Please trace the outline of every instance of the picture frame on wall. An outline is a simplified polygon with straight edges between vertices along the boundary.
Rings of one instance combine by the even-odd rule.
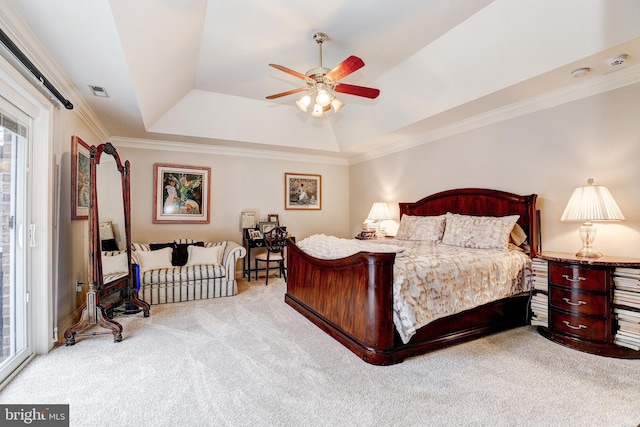
[[[322,200],[321,175],[292,173],[285,173],[285,210],[320,210]]]
[[[71,142],[72,146],[71,175],[71,220],[84,220],[88,219],[88,215],[90,203],[90,147],[79,137],[74,135]]]
[[[210,220],[210,200],[211,168],[205,167],[155,163],[154,168],[154,212],[153,223],[209,224]]]

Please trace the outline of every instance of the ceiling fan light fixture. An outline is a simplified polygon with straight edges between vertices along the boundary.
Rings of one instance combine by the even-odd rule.
[[[331,102],[331,97],[328,92],[324,89],[320,89],[317,93],[316,98],[316,103],[322,106],[323,107],[328,106]]]
[[[311,101],[311,97],[308,94],[303,96],[300,100],[296,101],[296,105],[301,111],[306,112]]]
[[[302,112],[309,112],[309,107],[313,100],[314,104],[310,114],[315,117],[324,117],[324,113],[333,109],[336,113],[344,106],[343,102],[335,97],[334,92],[374,99],[380,95],[380,89],[341,83],[340,80],[360,69],[365,65],[361,58],[351,55],[332,69],[323,67],[322,54],[322,43],[329,39],[326,33],[318,32],[312,35],[318,46],[319,60],[319,66],[308,71],[304,74],[276,64],[268,65],[306,82],[306,86],[267,96],[269,100],[302,92],[308,93],[294,103]]]
[[[343,108],[345,104],[339,99],[335,97],[334,97],[331,102],[331,105],[333,108],[334,113],[338,112],[339,110]]]
[[[313,110],[311,113],[312,116],[317,117],[324,117],[324,107],[316,103],[314,106]]]

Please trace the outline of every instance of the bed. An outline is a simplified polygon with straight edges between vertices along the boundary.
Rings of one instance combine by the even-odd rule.
[[[340,259],[322,259],[307,254],[290,239],[288,243],[287,257],[288,275],[285,302],[366,362],[375,365],[390,365],[398,363],[410,357],[527,324],[529,292],[525,291],[432,321],[416,330],[406,343],[394,324],[394,267],[397,252],[360,252]],[[445,191],[428,196],[414,203],[400,203],[400,216],[442,216],[453,213],[463,215],[501,217],[518,215],[517,223],[527,235],[528,257],[533,258],[540,249],[538,214],[535,194],[523,196],[496,190],[467,188]]]

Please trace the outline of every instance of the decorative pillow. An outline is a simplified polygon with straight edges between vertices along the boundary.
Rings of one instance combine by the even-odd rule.
[[[527,238],[527,236],[525,232],[520,225],[516,223],[513,228],[510,234],[510,242],[519,247],[521,245],[526,242]]]
[[[415,240],[436,242],[441,240],[445,229],[445,215],[433,216],[411,216],[406,214],[402,216],[398,230],[395,238],[402,240]]]
[[[149,245],[148,244],[140,243],[132,243],[133,250],[136,251],[149,251],[151,250]]]
[[[137,251],[137,257],[141,271],[145,271],[166,268],[172,268],[173,266],[171,261],[173,249],[169,247],[153,251]]]
[[[123,273],[128,273],[128,259],[126,251],[124,252],[118,252],[115,254],[102,253],[102,265],[103,275],[111,275]]]
[[[172,242],[168,243],[152,243],[148,244],[149,247],[151,251],[154,251],[162,249],[167,248],[167,247],[172,248],[174,247],[174,243]]]
[[[188,253],[188,259],[186,264],[187,266],[202,265],[209,265],[218,264],[218,265],[222,263],[222,256],[225,249],[221,246],[216,246],[207,248],[191,245],[187,247]]]
[[[188,252],[188,247],[193,246],[204,247],[204,242],[196,242],[192,243],[174,243],[174,250],[172,262],[174,266],[183,266],[187,263],[189,255]]]
[[[502,249],[506,250],[508,246],[510,234],[520,215],[515,215],[500,217],[474,216],[447,213],[445,230],[442,243],[450,245],[469,248],[490,249]]]

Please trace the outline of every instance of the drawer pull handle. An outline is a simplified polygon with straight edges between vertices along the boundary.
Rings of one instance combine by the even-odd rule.
[[[563,321],[564,324],[568,327],[575,330],[586,329],[587,329],[587,326],[580,324],[577,327],[572,325],[567,321]]]
[[[569,299],[570,298],[563,298],[563,299],[568,305],[575,306],[585,305],[588,304],[584,301],[580,300],[576,303],[571,302]]]
[[[566,280],[570,282],[576,282],[585,281],[586,279],[587,278],[581,277],[580,276],[576,279],[571,278],[567,275],[563,275],[562,277]]]

